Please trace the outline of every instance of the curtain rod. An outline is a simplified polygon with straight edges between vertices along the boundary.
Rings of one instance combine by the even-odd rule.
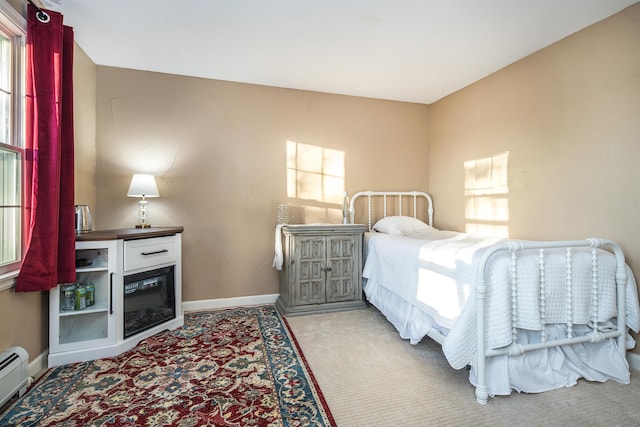
[[[29,4],[31,4],[36,10],[36,17],[40,22],[44,23],[48,23],[50,20],[50,16],[39,7],[31,0],[27,0]]]

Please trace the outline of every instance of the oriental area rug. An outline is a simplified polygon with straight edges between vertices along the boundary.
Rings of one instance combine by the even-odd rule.
[[[0,418],[0,426],[271,426],[336,426],[322,394],[285,320],[272,305],[263,306],[185,313],[185,327],[157,334],[140,342],[135,348],[116,357],[65,365],[49,369],[27,393],[10,406]]]

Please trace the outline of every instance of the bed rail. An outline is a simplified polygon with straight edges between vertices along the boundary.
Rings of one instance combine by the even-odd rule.
[[[418,191],[397,191],[393,192],[373,191],[362,191],[353,195],[350,202],[350,222],[354,224],[355,218],[355,203],[358,198],[363,197],[367,197],[368,209],[368,226],[367,230],[371,231],[374,223],[373,212],[373,198],[380,197],[383,199],[383,217],[387,217],[388,198],[397,198],[398,215],[403,215],[403,197],[408,197],[412,198],[412,213],[413,218],[418,218],[418,198],[424,198],[427,202],[428,206],[427,211],[429,225],[433,227],[433,204],[432,199],[427,193]]]
[[[488,392],[486,374],[487,361],[489,357],[504,355],[515,356],[528,351],[578,343],[598,342],[611,338],[617,338],[617,347],[624,358],[626,351],[625,343],[626,335],[626,287],[628,279],[624,255],[620,247],[614,241],[603,239],[591,238],[586,240],[542,242],[512,240],[497,244],[485,253],[479,265],[476,284],[477,322],[477,362],[476,371],[477,375],[476,398],[479,404],[486,404],[489,396]],[[511,255],[511,288],[512,310],[511,314],[513,342],[509,346],[498,349],[486,349],[486,328],[487,264],[495,254],[506,251]],[[516,342],[516,326],[518,318],[516,298],[518,290],[517,258],[519,252],[526,249],[538,250],[538,256],[540,273],[540,316],[542,330],[541,343],[521,344]],[[548,340],[544,329],[545,303],[545,250],[556,248],[566,249],[567,316],[566,324],[567,338]],[[591,332],[574,337],[571,311],[573,296],[572,257],[574,248],[592,248],[591,308],[592,328]],[[617,321],[615,330],[604,332],[598,331],[598,265],[597,248],[609,248],[614,254],[616,259]]]

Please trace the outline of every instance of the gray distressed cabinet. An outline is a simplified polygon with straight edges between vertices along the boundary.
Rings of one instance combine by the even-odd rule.
[[[362,295],[362,249],[365,226],[357,224],[311,224],[286,226],[282,227],[283,251],[284,260],[280,276],[280,294],[276,304],[279,310],[286,315],[297,315],[345,310],[366,307]]]

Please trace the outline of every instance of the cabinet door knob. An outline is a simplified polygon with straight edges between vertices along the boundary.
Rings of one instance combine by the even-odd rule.
[[[333,269],[330,267],[322,267],[321,270],[324,271],[330,271]]]

